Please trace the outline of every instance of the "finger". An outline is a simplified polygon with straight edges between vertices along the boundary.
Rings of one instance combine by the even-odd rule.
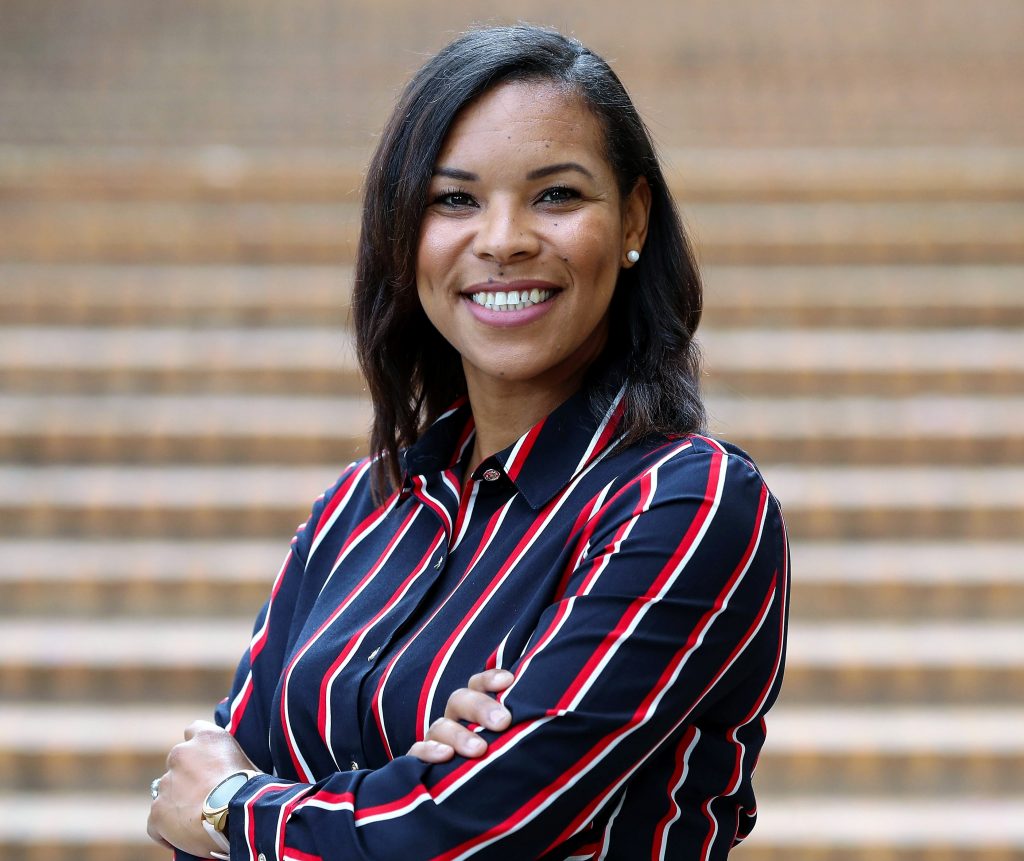
[[[451,720],[478,724],[488,729],[499,730],[506,729],[512,718],[507,709],[488,694],[462,687],[451,694],[446,705],[444,716]]]
[[[432,740],[451,747],[459,754],[468,758],[476,758],[483,755],[487,749],[487,744],[484,739],[456,721],[446,718],[440,718],[428,728],[427,740]]]
[[[496,668],[477,673],[470,677],[468,687],[473,690],[483,692],[499,692],[508,688],[514,680],[514,675],[506,669]]]
[[[428,763],[439,763],[446,762],[453,758],[455,754],[455,750],[449,745],[432,740],[427,740],[413,744],[407,754]]]

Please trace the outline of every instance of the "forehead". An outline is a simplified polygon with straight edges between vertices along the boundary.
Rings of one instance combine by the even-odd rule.
[[[575,160],[586,159],[592,166],[606,166],[604,134],[600,123],[580,96],[551,82],[507,82],[487,91],[464,107],[457,115],[445,138],[438,157],[438,164],[445,164],[454,159],[504,159],[512,155],[532,158],[559,151],[561,159],[570,152]]]

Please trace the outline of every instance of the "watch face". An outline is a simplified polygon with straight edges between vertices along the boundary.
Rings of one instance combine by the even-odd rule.
[[[234,796],[249,779],[249,775],[242,773],[237,773],[230,776],[223,781],[212,791],[208,797],[207,802],[208,807],[213,811],[226,806]]]

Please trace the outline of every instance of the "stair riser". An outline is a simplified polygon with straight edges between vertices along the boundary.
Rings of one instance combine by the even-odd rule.
[[[287,532],[288,525],[303,522],[308,516],[308,508],[292,507],[215,508],[61,507],[40,506],[33,508],[0,506],[0,537],[39,538],[48,536],[66,538],[96,536],[131,538],[258,538]],[[825,508],[805,509],[791,504],[786,507],[786,519],[791,537],[796,540],[923,539],[1017,539],[1024,533],[1024,510],[982,507],[937,510],[877,508],[840,511]]]
[[[116,579],[111,581],[84,578],[69,580],[30,579],[0,582],[0,619],[29,616],[86,619],[90,618],[189,617],[251,619],[268,596],[273,571],[269,565],[259,580],[260,571],[252,571],[253,580],[227,581],[217,578],[214,571],[206,580],[201,573],[187,580],[167,581]],[[838,620],[900,621],[907,622],[936,621],[962,622],[968,620],[1014,621],[1024,617],[1024,584],[908,584],[888,583],[859,585],[854,583],[824,584],[803,581],[799,566],[790,611],[794,623],[804,619],[812,621]]]
[[[277,368],[263,370],[175,368],[146,369],[127,366],[112,369],[0,367],[0,388],[14,394],[71,394],[136,393],[149,395],[191,393],[325,395],[365,395],[365,385],[358,372],[320,368],[298,370]],[[707,393],[731,396],[744,392],[761,396],[910,396],[923,394],[942,395],[1021,395],[1024,391],[1024,371],[1010,368],[979,371],[918,371],[895,369],[883,372],[859,371],[842,372],[775,370],[736,370],[711,368],[702,382]]]
[[[335,429],[331,436],[266,434],[237,436],[212,430],[207,435],[123,434],[112,428],[109,434],[82,434],[56,427],[41,432],[0,434],[0,459],[27,465],[45,465],[61,462],[71,464],[114,462],[126,464],[240,464],[262,462],[286,464],[347,463],[365,454],[367,428]],[[739,431],[722,434],[752,454],[763,467],[773,462],[792,464],[896,465],[933,464],[991,466],[997,464],[1016,465],[1024,461],[1024,435],[991,438],[917,437],[910,435],[888,439],[883,433],[873,437],[796,437],[763,436]]]
[[[788,706],[820,705],[823,701],[832,705],[899,704],[1019,705],[1019,691],[1024,690],[1024,666],[978,666],[936,667],[902,666],[878,668],[852,665],[815,667],[791,663],[786,672],[784,698]],[[187,701],[209,703],[211,708],[228,693],[233,669],[226,664],[232,655],[217,655],[226,662],[220,666],[130,666],[131,656],[126,655],[124,666],[100,667],[65,665],[58,667],[19,662],[13,657],[0,667],[0,702],[31,701],[72,703],[77,701],[179,703]],[[245,647],[240,642],[239,655]]]
[[[767,752],[760,759],[754,786],[765,797],[779,798],[786,795],[842,794],[875,796],[907,793],[922,797],[940,798],[966,794],[1013,796],[1024,793],[1024,755],[943,755],[939,754],[889,755],[873,753],[784,755]],[[167,751],[112,750],[92,753],[65,749],[42,752],[0,751],[0,785],[18,792],[121,792],[129,794],[147,786],[152,778],[163,773]]]

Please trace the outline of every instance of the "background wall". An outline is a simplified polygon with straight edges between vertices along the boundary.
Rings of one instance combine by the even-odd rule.
[[[1017,2],[778,0],[582,2],[353,2],[241,0],[6,0],[0,8],[0,858],[40,860],[165,858],[144,836],[148,784],[183,727],[220,698],[291,533],[316,495],[363,446],[369,413],[349,345],[347,309],[363,167],[399,86],[424,58],[474,21],[534,20],[573,32],[613,62],[648,119],[697,242],[707,281],[707,388],[714,430],[751,450],[786,507],[794,544],[793,620],[787,680],[757,776],[762,820],[737,859],[933,861],[1024,858],[1024,92],[1024,4]]]

